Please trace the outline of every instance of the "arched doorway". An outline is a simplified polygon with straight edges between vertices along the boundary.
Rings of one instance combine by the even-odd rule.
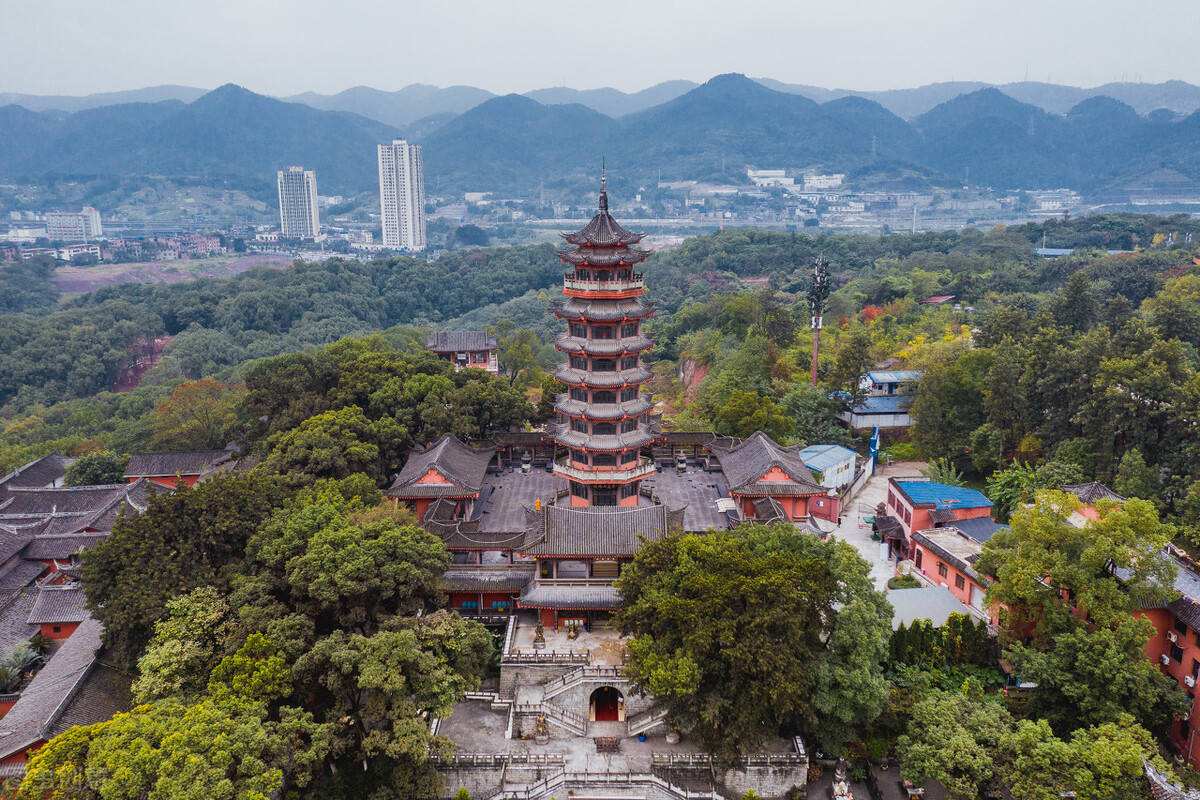
[[[624,711],[624,698],[621,692],[612,686],[602,686],[593,691],[590,698],[590,717],[592,721],[600,722],[611,721],[623,721],[625,716]]]

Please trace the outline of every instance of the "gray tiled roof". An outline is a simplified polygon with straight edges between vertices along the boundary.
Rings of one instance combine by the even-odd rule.
[[[518,591],[525,587],[532,579],[534,566],[531,562],[500,567],[478,566],[453,566],[443,574],[443,588],[448,591],[478,591],[489,592]]]
[[[82,586],[77,584],[62,586],[45,586],[41,588],[27,620],[29,624],[39,624],[81,622],[87,618],[86,599]]]
[[[131,487],[123,483],[97,486],[46,488],[13,487],[8,490],[0,507],[0,522],[9,517],[39,517],[50,513],[67,514],[90,514],[111,506],[123,498]]]
[[[472,518],[478,521],[480,532],[508,535],[519,534],[523,537],[527,527],[526,509],[535,505],[539,499],[543,505],[553,501],[559,491],[567,491],[567,482],[559,476],[537,469],[524,473],[516,468],[485,476],[483,488],[475,505]]]
[[[573,319],[584,318],[599,320],[612,320],[625,318],[632,319],[643,319],[652,315],[653,311],[653,305],[636,300],[616,301],[588,301],[576,299],[567,299],[555,312],[560,316]]]
[[[1122,501],[1126,499],[1102,483],[1094,481],[1089,483],[1063,485],[1061,490],[1075,495],[1084,505],[1092,505],[1102,500]]]
[[[19,530],[15,532],[8,530],[0,529],[0,564],[5,564],[14,556],[18,554],[33,539],[33,533],[25,530]]]
[[[724,474],[718,471],[712,472],[690,467],[686,472],[680,473],[673,469],[664,469],[642,483],[663,503],[672,508],[684,508],[684,530],[690,532],[727,529],[728,522],[727,516],[716,508],[716,500],[730,495]]]
[[[39,630],[37,625],[31,625],[27,620],[39,593],[37,587],[28,582],[36,578],[37,572],[31,576],[26,572],[19,577],[28,578],[26,583],[6,593],[0,604],[0,653],[6,653],[18,644],[27,640]],[[40,571],[41,567],[31,562],[23,562],[23,565],[33,565]]]
[[[50,454],[22,466],[0,478],[0,490],[12,487],[32,487],[39,488],[52,486],[63,478],[67,467],[73,460],[57,454]],[[4,492],[0,491],[0,497]]]
[[[985,543],[998,531],[1007,530],[1008,526],[994,521],[990,516],[953,521],[953,526],[978,542]]]
[[[595,556],[633,556],[643,539],[656,541],[668,533],[683,530],[683,510],[670,510],[661,504],[634,508],[597,508],[579,509],[554,505],[544,507],[540,512],[530,511],[530,525],[521,551],[532,555]]]
[[[592,609],[610,609],[619,607],[621,603],[620,594],[614,586],[574,586],[546,585],[531,583],[519,598],[518,605],[525,608]]]
[[[456,352],[489,350],[498,348],[497,339],[482,331],[437,331],[430,334],[426,340],[426,347],[435,352]]]
[[[48,729],[51,737],[77,725],[85,725],[108,720],[117,713],[128,710],[132,704],[130,688],[131,684],[130,678],[116,669],[102,663],[96,663],[88,673],[81,684]]]
[[[577,232],[560,234],[565,241],[573,245],[612,248],[618,247],[625,248],[640,241],[645,234],[631,232],[623,228],[609,213],[607,194],[602,183],[598,211],[584,228]]]
[[[731,491],[744,494],[804,495],[826,493],[827,489],[819,485],[801,459],[799,453],[803,448],[798,446],[784,447],[775,442],[762,431],[754,433],[739,444],[728,448],[715,445],[710,446],[728,480]],[[759,478],[773,467],[777,467],[790,476],[795,484],[783,482],[758,482]]]
[[[90,534],[39,535],[32,538],[20,553],[23,558],[40,561],[59,560],[67,560],[76,555],[85,549],[102,541],[108,537],[109,533],[88,533]]]
[[[143,478],[132,483],[66,488],[12,488],[0,500],[0,530],[19,535],[46,536],[68,535],[84,531],[109,531],[122,509],[135,513],[144,511],[150,495],[159,490]]]
[[[478,493],[483,483],[487,468],[494,454],[494,450],[469,447],[454,436],[446,435],[426,449],[414,449],[409,455],[404,467],[385,491],[385,495],[401,498],[425,498],[468,495]],[[420,484],[416,482],[433,467],[448,480],[450,484]]]
[[[172,477],[178,475],[205,475],[223,466],[230,466],[236,454],[233,450],[225,450],[136,454],[131,455],[125,470],[125,477]]]
[[[101,644],[102,626],[97,620],[88,617],[61,645],[23,691],[14,705],[0,721],[0,758],[10,756],[52,736],[56,722],[84,682],[96,659],[96,653]]]

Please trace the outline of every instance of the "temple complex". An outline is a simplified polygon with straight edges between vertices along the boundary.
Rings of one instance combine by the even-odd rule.
[[[625,641],[610,619],[622,602],[615,583],[642,544],[679,532],[695,533],[730,528],[746,521],[789,522],[815,534],[837,522],[839,493],[815,478],[795,447],[781,446],[760,432],[743,440],[701,432],[662,432],[643,386],[651,377],[641,358],[653,344],[642,327],[654,310],[644,299],[645,279],[633,269],[647,257],[639,234],[627,231],[611,216],[603,177],[597,212],[583,229],[565,235],[563,301],[555,312],[567,327],[554,343],[566,359],[554,374],[567,390],[555,399],[555,418],[544,431],[502,433],[489,442],[465,443],[449,435],[414,450],[384,494],[414,510],[424,527],[442,537],[453,561],[442,579],[451,609],[491,626],[500,641],[500,672],[488,691],[466,697],[435,729],[455,741],[458,753],[443,765],[447,796],[464,787],[476,796],[544,798],[619,788],[652,798],[740,797],[750,788],[767,798],[778,798],[806,784],[808,757],[799,740],[770,740],[763,751],[722,768],[668,727],[667,711],[652,696],[636,691],[624,675]]]

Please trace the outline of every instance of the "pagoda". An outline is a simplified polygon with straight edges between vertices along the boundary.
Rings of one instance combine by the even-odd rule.
[[[556,401],[558,420],[553,432],[555,442],[567,455],[554,466],[555,474],[568,481],[571,507],[638,506],[639,483],[656,472],[652,460],[641,457],[641,450],[657,437],[647,416],[652,404],[640,388],[651,376],[641,362],[641,354],[653,345],[643,333],[642,324],[654,311],[642,300],[645,290],[643,275],[632,270],[649,254],[636,246],[644,235],[627,231],[609,214],[606,180],[602,175],[597,213],[581,231],[562,235],[569,247],[558,253],[563,262],[572,268],[564,274],[563,294],[567,298],[555,313],[567,322],[568,330],[556,340],[556,348],[568,357],[554,374],[569,390]]]

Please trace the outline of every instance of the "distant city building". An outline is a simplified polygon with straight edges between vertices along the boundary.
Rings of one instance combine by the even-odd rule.
[[[815,191],[840,188],[844,180],[844,174],[809,174],[804,176],[803,181],[805,191]]]
[[[277,177],[279,206],[282,237],[293,239],[315,239],[320,233],[317,186],[315,172],[311,170],[306,170],[301,166],[290,166],[285,170],[278,170]]]
[[[747,166],[746,173],[747,177],[755,186],[764,187],[792,188],[795,184],[794,178],[787,177],[785,169],[754,169]]]
[[[35,242],[38,238],[47,238],[47,230],[43,227],[10,227],[7,233],[3,238],[8,241],[17,242]]]
[[[74,244],[58,248],[55,254],[57,260],[69,262],[78,257],[94,257],[98,262],[101,258],[101,251],[99,245],[93,244]]]
[[[426,248],[426,224],[424,204],[423,164],[420,146],[398,138],[389,144],[378,144],[379,185],[383,246],[418,251]]]
[[[95,208],[85,207],[79,212],[48,212],[45,216],[48,238],[57,241],[86,241],[101,237],[103,233],[100,214]]]

